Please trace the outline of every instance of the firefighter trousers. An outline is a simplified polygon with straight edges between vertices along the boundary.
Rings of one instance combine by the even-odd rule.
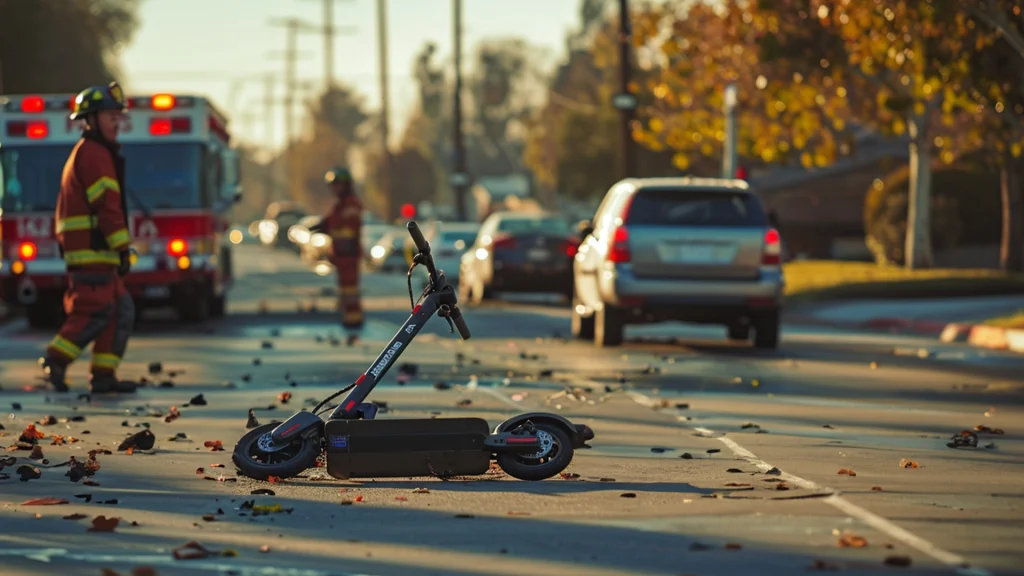
[[[360,283],[360,272],[361,260],[358,256],[349,258],[337,258],[333,261],[337,274],[339,289],[339,312],[341,316],[341,325],[347,330],[358,330],[362,328],[364,323],[364,317],[361,304]]]
[[[135,306],[121,279],[115,272],[76,272],[69,275],[69,286],[64,299],[64,306],[68,317],[57,335],[47,347],[47,360],[66,366],[79,357],[85,347],[92,343],[91,373],[95,375],[114,375],[126,351],[129,336],[134,324]]]

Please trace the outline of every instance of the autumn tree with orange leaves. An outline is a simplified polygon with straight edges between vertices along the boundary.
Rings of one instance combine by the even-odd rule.
[[[806,167],[825,166],[850,150],[848,90],[828,75],[807,76],[802,61],[796,67],[782,57],[768,64],[759,57],[758,42],[773,26],[768,15],[745,2],[731,1],[715,6],[699,2],[684,8],[672,2],[641,16],[633,27],[641,50],[655,51],[663,66],[661,73],[647,81],[647,87],[655,99],[645,110],[646,128],[635,136],[648,147],[674,149],[676,166],[686,170],[696,157],[721,157],[725,136],[724,93],[726,85],[735,84],[738,90],[737,118],[738,134],[737,150],[740,157],[766,163],[799,162]]]

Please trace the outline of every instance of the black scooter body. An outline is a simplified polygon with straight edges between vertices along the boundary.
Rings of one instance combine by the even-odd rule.
[[[590,427],[574,424],[558,414],[531,413],[514,416],[490,431],[487,421],[477,418],[399,419],[376,420],[377,406],[364,401],[430,318],[436,314],[449,319],[464,340],[471,336],[458,308],[455,291],[446,284],[443,272],[434,270],[429,247],[415,223],[410,221],[408,228],[419,250],[416,261],[427,265],[431,280],[409,318],[365,373],[351,386],[326,399],[312,411],[299,411],[267,433],[254,430],[261,437],[241,440],[232,457],[241,472],[255,478],[268,472],[256,469],[246,473],[246,461],[253,443],[272,454],[298,442],[319,442],[325,451],[327,473],[338,479],[377,477],[454,476],[480,475],[488,472],[492,458],[513,477],[529,480],[538,480],[555,475],[571,462],[573,452],[595,436]],[[350,389],[348,396],[336,406],[325,422],[319,415],[320,408],[333,398]]]

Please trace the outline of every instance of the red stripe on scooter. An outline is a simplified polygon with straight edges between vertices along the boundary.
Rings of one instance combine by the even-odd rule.
[[[301,425],[297,423],[282,433],[282,436],[287,436],[297,428]]]
[[[413,315],[417,314],[421,307],[422,306],[418,304],[413,308],[412,313]]]
[[[505,442],[512,443],[533,443],[539,440],[535,437],[533,438],[508,438]]]
[[[355,406],[356,402],[353,400],[347,403],[345,408],[346,410],[350,410]]]
[[[361,384],[365,381],[366,377],[366,374],[364,373],[355,381],[355,385],[357,386]]]

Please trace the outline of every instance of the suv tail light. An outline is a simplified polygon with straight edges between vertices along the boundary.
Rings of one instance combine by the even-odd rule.
[[[491,246],[493,250],[505,250],[514,249],[517,244],[516,239],[512,236],[508,234],[501,234],[493,237]]]
[[[626,226],[619,226],[613,229],[612,238],[612,242],[607,257],[608,261],[614,263],[626,263],[630,261],[631,257],[629,246],[629,235]]]
[[[568,239],[565,244],[565,252],[566,256],[570,258],[574,258],[577,253],[579,245],[578,241],[572,239]]]
[[[775,228],[770,228],[765,232],[764,241],[764,248],[762,260],[762,265],[771,266],[777,266],[781,264],[781,240],[779,232]]]

